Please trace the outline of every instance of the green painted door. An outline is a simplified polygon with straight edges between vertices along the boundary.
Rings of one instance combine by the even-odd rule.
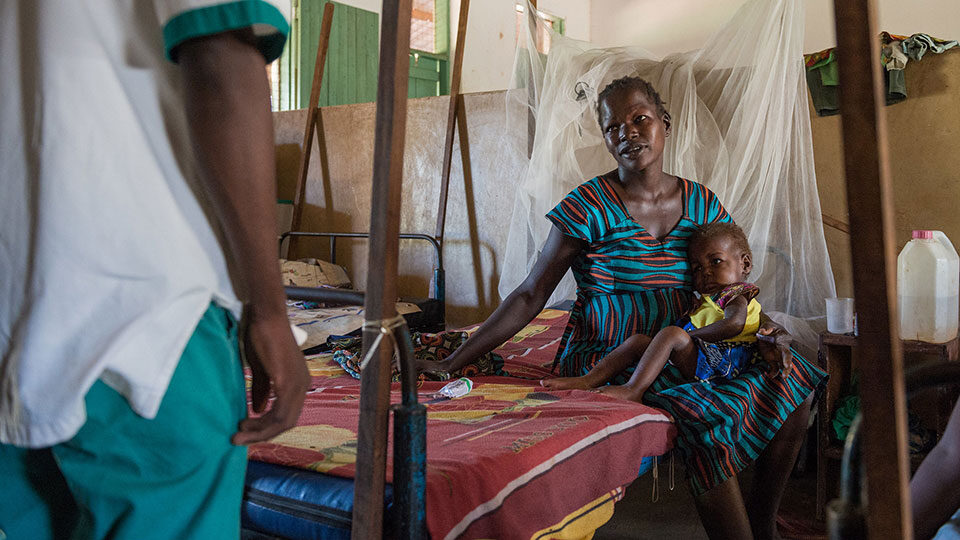
[[[375,13],[332,1],[335,6],[323,80],[319,100],[319,106],[339,105],[375,101],[378,64],[379,15]],[[308,108],[324,5],[330,0],[299,0],[299,40],[293,35],[291,41],[299,41],[299,107]]]
[[[410,56],[410,63],[408,87],[408,98],[414,98],[432,96],[436,96],[450,92],[441,87],[446,78],[446,59],[418,52],[412,52]]]

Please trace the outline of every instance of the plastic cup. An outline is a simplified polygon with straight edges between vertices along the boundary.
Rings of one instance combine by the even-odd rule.
[[[854,302],[853,298],[839,297],[841,298],[826,298],[827,331],[836,334],[846,334],[854,332]]]

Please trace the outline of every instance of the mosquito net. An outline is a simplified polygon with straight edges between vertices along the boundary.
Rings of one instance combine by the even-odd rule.
[[[803,0],[750,0],[699,49],[658,58],[639,48],[596,49],[588,43],[562,37],[531,16],[526,35],[519,38],[512,90],[507,93],[508,129],[528,131],[529,164],[517,190],[499,288],[501,298],[510,293],[528,274],[552,226],[544,216],[567,193],[588,178],[617,168],[615,162],[605,149],[595,114],[598,93],[612,80],[629,74],[650,81],[664,99],[674,122],[664,155],[665,171],[700,182],[713,190],[748,235],[755,256],[752,277],[761,289],[760,300],[766,311],[790,315],[775,317],[806,342],[810,340],[810,330],[796,320],[823,316],[825,298],[836,294],[824,238],[814,170],[811,132],[802,60]],[[575,297],[575,284],[569,271],[550,302]],[[538,42],[550,41],[549,56],[536,52]]]

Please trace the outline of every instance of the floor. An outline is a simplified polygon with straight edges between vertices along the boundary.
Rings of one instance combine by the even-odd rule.
[[[653,475],[649,473],[639,478],[627,488],[625,497],[617,504],[613,518],[596,532],[595,540],[647,539],[666,540],[674,539],[697,540],[708,538],[698,519],[692,497],[688,490],[682,465],[677,461],[674,473],[674,490],[669,490],[669,463],[661,463],[659,469],[659,501],[652,501],[654,483]],[[795,471],[788,485],[781,507],[780,532],[784,539],[809,540],[825,539],[824,524],[815,521],[816,499],[816,477],[815,464],[812,459],[803,472]],[[742,473],[743,485],[749,486],[751,470]]]
[[[698,540],[707,538],[696,514],[693,499],[685,483],[683,469],[677,462],[675,472],[674,490],[669,489],[669,464],[660,464],[659,501],[653,502],[653,475],[649,473],[639,478],[627,488],[625,497],[616,505],[613,518],[596,532],[595,540],[646,539],[666,540],[671,539]]]

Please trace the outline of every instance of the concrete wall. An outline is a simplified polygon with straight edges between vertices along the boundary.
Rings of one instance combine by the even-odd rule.
[[[668,3],[657,0],[592,0],[590,20],[592,42],[602,47],[629,45],[641,46],[660,56],[700,47],[716,29],[730,19],[745,0],[672,0]],[[880,29],[899,34],[923,32],[939,37],[954,39],[960,38],[960,3],[955,0],[927,0],[912,2],[897,0],[877,0]],[[832,0],[806,0],[804,51],[813,52],[836,45]]]
[[[525,140],[504,138],[505,92],[465,95],[465,113],[460,123],[466,126],[467,140],[459,139],[454,148],[443,253],[447,276],[447,319],[451,324],[462,325],[482,320],[498,305],[497,283],[513,205],[515,184],[525,165]],[[322,108],[326,160],[315,145],[311,158],[302,230],[335,232],[369,231],[375,106],[371,103]],[[409,100],[404,167],[404,186],[401,219],[401,231],[432,234],[435,230],[442,158],[442,147],[448,103],[447,96]],[[293,198],[306,110],[274,113],[281,198]],[[432,275],[433,250],[421,242],[401,241],[399,292],[405,296],[426,296]],[[367,272],[367,244],[363,241],[338,241],[337,262],[345,266],[359,289],[365,288]],[[294,255],[327,258],[327,241],[303,241]],[[466,176],[462,163],[469,163]]]
[[[956,245],[960,238],[960,131],[960,50],[954,49],[942,55],[928,55],[918,62],[908,62],[905,73],[908,99],[886,108],[890,146],[890,161],[893,184],[896,244],[898,252],[910,238],[912,229],[936,229],[944,231]],[[842,136],[839,116],[817,118],[814,113],[811,118],[817,179],[823,213],[847,222],[847,203],[843,171]],[[850,235],[826,226],[825,234],[840,296],[852,296],[852,272],[849,253]]]

